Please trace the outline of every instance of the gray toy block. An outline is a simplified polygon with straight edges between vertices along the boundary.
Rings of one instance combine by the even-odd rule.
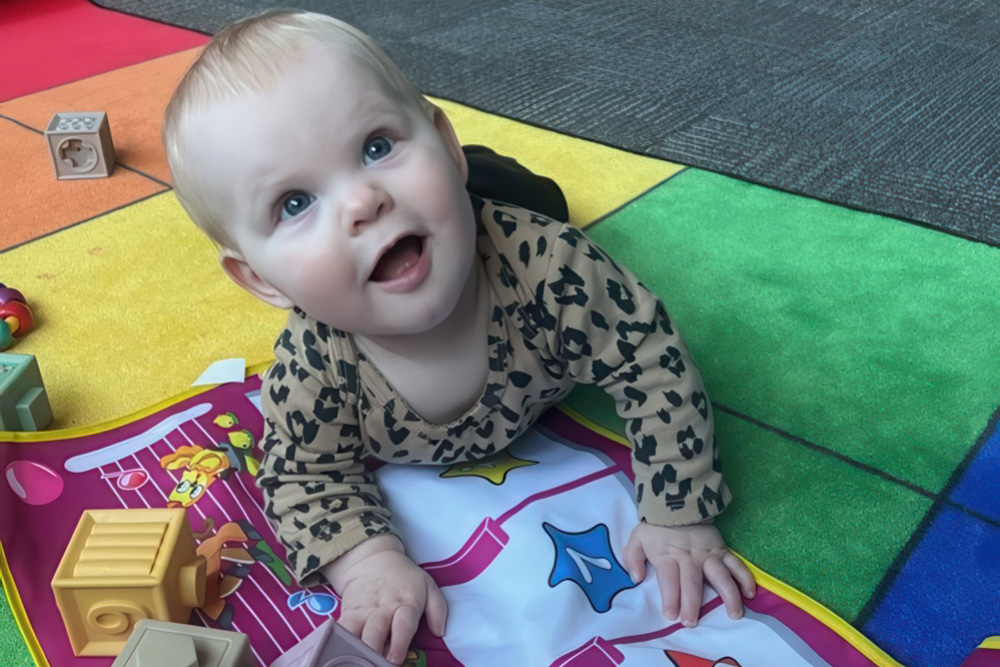
[[[0,353],[0,431],[38,431],[48,426],[52,420],[51,408],[36,358],[32,355]]]
[[[183,624],[146,619],[142,619],[138,623],[116,660],[112,663],[112,667],[260,667],[252,655],[248,638],[244,634]]]
[[[107,115],[103,112],[86,112],[82,113],[56,113],[52,118],[45,132],[57,179],[80,179],[105,177],[110,176],[114,169],[116,159]]]
[[[329,667],[335,665],[339,667],[393,667],[389,662],[345,628],[329,618],[287,652],[271,663],[270,667]]]

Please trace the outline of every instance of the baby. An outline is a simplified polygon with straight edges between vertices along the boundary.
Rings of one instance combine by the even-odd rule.
[[[216,36],[185,75],[168,107],[163,137],[177,196],[195,222],[217,243],[224,273],[254,296],[290,312],[264,383],[265,457],[258,480],[295,575],[304,586],[326,579],[342,594],[341,623],[397,665],[401,662],[422,616],[434,634],[444,634],[446,602],[432,579],[408,558],[364,460],[368,455],[393,463],[444,464],[486,457],[506,447],[577,383],[596,383],[615,399],[633,448],[638,521],[621,557],[634,581],[645,578],[649,562],[657,575],[664,615],[696,625],[706,580],[719,592],[730,615],[738,618],[755,587],[751,573],[726,545],[711,521],[731,500],[717,460],[712,412],[696,367],[660,301],[577,229],[516,206],[468,195],[468,160],[444,111],[425,100],[369,37],[328,16],[294,11],[274,11],[230,25]]]

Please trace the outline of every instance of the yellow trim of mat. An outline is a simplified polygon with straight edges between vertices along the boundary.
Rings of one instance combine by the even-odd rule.
[[[859,631],[822,604],[790,585],[765,572],[737,553],[754,575],[756,581],[774,593],[798,606],[836,633],[868,659],[880,667],[906,667],[890,656]]]
[[[220,385],[206,385],[192,388],[182,393],[161,401],[147,408],[135,412],[127,416],[107,421],[96,425],[34,432],[19,431],[13,432],[0,430],[0,442],[44,442],[64,440],[98,434],[133,423],[187,399],[215,388]],[[262,373],[270,367],[271,361],[255,363],[246,369],[245,378]]]
[[[0,542],[0,581],[16,624],[29,652],[38,667],[51,667],[31,626],[7,562],[3,545]]]
[[[608,439],[623,445],[631,449],[631,443],[624,437],[620,434],[604,427],[591,420],[575,410],[563,404],[555,406],[568,416],[586,428]]]

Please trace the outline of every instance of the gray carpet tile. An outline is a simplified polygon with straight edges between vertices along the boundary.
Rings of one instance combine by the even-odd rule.
[[[505,116],[632,151],[722,173],[767,186],[915,222],[1000,246],[1000,3],[995,0],[708,0],[692,1],[454,0],[304,0],[295,6],[339,16],[373,35],[423,91]],[[230,21],[273,4],[256,0],[205,3],[168,0],[100,0],[100,5],[211,33]]]

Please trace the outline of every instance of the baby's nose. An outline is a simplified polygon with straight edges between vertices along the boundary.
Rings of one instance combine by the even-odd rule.
[[[357,233],[368,224],[376,221],[392,208],[392,198],[384,188],[375,183],[369,182],[354,184],[344,201],[344,222],[351,234]]]

